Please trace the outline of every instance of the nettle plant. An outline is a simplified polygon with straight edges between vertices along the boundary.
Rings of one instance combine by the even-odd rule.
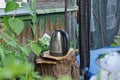
[[[33,53],[37,56],[41,55],[40,54],[43,50],[43,46],[46,46],[44,50],[48,50],[49,48],[49,47],[45,45],[44,41],[40,39],[34,41],[30,40],[29,40],[28,44],[24,45],[23,45],[17,40],[16,36],[20,35],[24,28],[24,22],[20,19],[16,17],[16,12],[18,8],[19,8],[19,4],[14,1],[15,0],[10,0],[8,1],[7,1],[5,9],[4,8],[5,13],[7,13],[13,11],[15,12],[12,16],[3,16],[3,21],[4,22],[0,23],[0,80],[33,80],[40,80],[40,77],[37,72],[34,71],[34,63],[29,62],[28,60],[28,56],[32,53]],[[32,27],[33,32],[35,35],[36,18],[36,0],[32,0],[32,7],[30,7],[27,3],[23,3],[21,4],[24,9],[31,15],[32,19],[33,26]],[[39,42],[40,44],[37,43]]]

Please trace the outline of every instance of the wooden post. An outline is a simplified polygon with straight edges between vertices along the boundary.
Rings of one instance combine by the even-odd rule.
[[[92,0],[79,0],[79,27],[80,25],[79,30],[79,49],[80,53],[79,51],[80,55],[80,72],[82,76],[83,74],[83,76],[86,74],[85,71],[86,73],[85,68],[88,67],[89,69],[90,63],[90,46],[89,41],[90,27],[90,1]]]
[[[67,75],[71,77],[72,77],[73,80],[79,80],[79,69],[78,64],[76,58],[76,50],[70,49],[66,56],[62,57],[55,57],[50,55],[49,52],[44,52],[41,57],[36,58],[35,61],[35,70],[38,71],[41,76],[48,76],[55,77],[56,79],[61,77]]]

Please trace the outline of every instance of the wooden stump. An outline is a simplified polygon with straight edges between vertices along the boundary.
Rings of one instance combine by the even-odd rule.
[[[79,69],[78,64],[76,58],[76,50],[70,49],[66,56],[62,57],[56,57],[49,55],[49,52],[44,52],[41,57],[36,58],[35,61],[35,70],[38,71],[41,76],[51,76],[56,78],[56,79],[63,76],[67,75],[72,77],[73,80],[79,80]]]

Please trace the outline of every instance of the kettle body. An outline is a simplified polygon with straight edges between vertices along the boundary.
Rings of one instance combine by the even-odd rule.
[[[50,55],[55,56],[65,56],[67,53],[69,49],[69,42],[68,35],[65,31],[61,30],[54,30],[52,33],[51,39],[50,42]]]

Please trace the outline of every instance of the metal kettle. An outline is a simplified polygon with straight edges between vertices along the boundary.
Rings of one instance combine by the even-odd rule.
[[[65,56],[67,53],[69,49],[69,42],[68,35],[65,31],[61,30],[54,30],[52,33],[51,39],[50,42],[50,55],[55,56]]]

